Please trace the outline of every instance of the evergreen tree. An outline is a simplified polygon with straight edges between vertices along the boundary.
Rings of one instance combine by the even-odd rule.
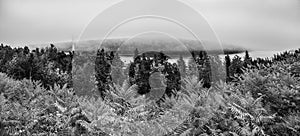
[[[186,75],[186,65],[184,60],[183,59],[182,55],[180,55],[179,59],[177,61],[178,66],[181,77],[185,77]]]
[[[230,72],[229,68],[231,64],[230,56],[228,54],[225,56],[225,60],[226,74],[226,81],[229,82],[230,81],[230,77],[231,73],[230,75],[231,70]]]
[[[112,80],[115,84],[122,85],[124,80],[125,80],[124,69],[123,71],[124,64],[120,58],[121,57],[117,54],[119,53],[115,53],[114,58],[112,62],[112,73],[111,71]]]
[[[194,58],[192,56],[188,61],[188,68],[187,75],[190,76],[198,76],[198,70],[197,65]]]
[[[245,54],[245,60],[250,60],[250,57],[248,51],[246,49]]]
[[[100,50],[102,51],[98,50],[95,62],[95,72],[96,84],[100,93],[101,96],[104,100],[105,95],[105,91],[109,89],[109,84],[111,80],[111,74],[110,76],[111,70],[111,65],[110,65],[108,60],[109,56],[104,52],[104,49]]]
[[[94,63],[89,61],[85,63],[84,64],[83,66],[77,65],[74,66],[74,70],[73,79],[74,83],[73,88],[76,94],[77,95],[82,96],[87,95],[92,96],[93,94],[97,94],[99,93],[95,87],[95,74],[93,69],[95,68]]]
[[[243,63],[241,59],[241,57],[240,57],[236,55],[235,55],[233,59],[232,60],[231,64],[229,68],[231,78],[232,77],[233,77],[237,74],[238,76],[242,74],[243,73],[242,68],[243,70]]]
[[[131,62],[128,66],[128,76],[129,80],[128,78],[130,85],[133,85],[135,81],[134,80],[136,71],[135,70],[135,66],[134,62]]]
[[[204,64],[198,65],[199,74],[198,78],[200,78],[197,80],[202,80],[203,84],[203,87],[209,88],[211,85],[211,71],[212,73],[211,68],[210,60],[209,59],[205,59],[204,58],[203,63]]]
[[[250,56],[249,55],[248,51],[245,51],[245,56],[243,66],[246,68],[250,66],[252,62],[252,60]]]
[[[50,61],[54,60],[55,61],[57,57],[57,48],[52,44],[50,44],[50,47],[47,52],[48,54],[48,56]]]
[[[137,48],[136,48],[134,52],[133,60],[137,59],[136,58],[139,54],[139,52]]]
[[[23,52],[25,55],[29,54],[30,52],[29,48],[26,46],[25,45]]]
[[[211,74],[212,74],[211,78],[211,82],[216,83],[220,81],[226,81],[226,70],[225,66],[222,62],[219,56],[215,55],[216,56],[211,56],[210,62],[211,68]]]

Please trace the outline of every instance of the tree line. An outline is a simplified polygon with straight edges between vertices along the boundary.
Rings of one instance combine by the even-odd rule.
[[[94,71],[95,83],[100,96],[104,97],[107,90],[109,90],[111,85],[114,84],[122,85],[126,79],[131,85],[135,84],[139,86],[138,93],[142,94],[150,93],[151,87],[149,83],[149,79],[152,73],[159,72],[165,76],[166,80],[166,94],[170,96],[181,89],[182,79],[188,76],[196,76],[198,81],[202,81],[204,87],[208,88],[219,80],[225,78],[225,82],[234,82],[243,74],[245,69],[257,69],[269,67],[274,63],[282,61],[286,59],[294,59],[299,58],[300,49],[290,52],[285,52],[275,55],[271,58],[262,58],[252,59],[250,56],[248,51],[245,52],[245,56],[243,59],[237,55],[232,58],[227,54],[223,63],[218,56],[209,55],[204,51],[191,51],[192,56],[189,60],[187,66],[181,55],[175,64],[168,62],[168,57],[162,52],[152,52],[139,54],[137,48],[134,53],[133,60],[124,70],[124,64],[116,51],[106,51],[102,49],[97,50],[95,56],[91,55],[88,56],[89,53],[78,55],[74,60],[74,52],[70,52],[60,51],[52,44],[48,47],[40,49],[38,48],[31,50],[26,46],[23,48],[13,48],[9,46],[1,44],[0,49],[0,72],[5,73],[9,76],[15,79],[29,79],[41,82],[44,87],[49,88],[53,87],[56,84],[63,86],[65,83],[70,89],[73,85],[72,74],[72,61],[76,67],[84,67],[84,64],[91,63],[90,66],[94,66]],[[295,76],[299,76],[297,66],[292,67]]]
[[[72,78],[71,74],[72,70],[72,64],[73,52],[58,51],[56,47],[52,44],[48,47],[40,49],[38,48],[31,50],[26,46],[23,48],[13,48],[9,46],[1,44],[0,49],[0,72],[5,73],[10,77],[19,80],[26,79],[30,79],[34,81],[40,81],[45,88],[50,88],[57,84],[62,86],[66,84],[70,87],[72,87]]]

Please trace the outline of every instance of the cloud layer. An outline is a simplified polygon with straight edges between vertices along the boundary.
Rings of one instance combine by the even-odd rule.
[[[186,0],[185,2],[200,12],[204,15],[219,37],[222,42],[229,44],[239,45],[243,47],[251,48],[257,50],[281,50],[285,49],[298,48],[300,44],[300,0],[209,0]],[[13,44],[26,44],[52,42],[71,40],[72,36],[79,36],[81,32],[90,21],[94,17],[99,13],[116,2],[117,0],[54,0],[50,1],[42,0],[0,0],[0,41]],[[137,25],[133,23],[122,30],[125,36],[128,31],[136,29],[143,28],[143,25],[136,27]],[[189,14],[179,10],[170,12],[175,12],[180,16],[189,16]],[[170,9],[167,3],[164,3],[166,10]],[[192,15],[187,21],[193,21]],[[162,24],[161,27],[164,28],[169,27]],[[135,8],[136,4],[131,7]]]

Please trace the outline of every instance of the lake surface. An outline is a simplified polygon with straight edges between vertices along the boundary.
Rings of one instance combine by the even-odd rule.
[[[274,54],[280,53],[282,51],[252,51],[250,52],[249,53],[250,57],[254,58],[252,59],[261,58],[270,58],[274,56]],[[126,64],[124,65],[130,64],[128,63],[133,62],[133,57],[131,56],[121,56],[121,60]],[[231,54],[229,55],[231,59],[236,55],[242,58],[243,59],[245,55],[245,53],[238,53],[236,54]],[[171,63],[176,63],[179,58],[180,57],[172,57],[172,58],[168,60]],[[219,57],[220,57],[222,61],[224,61],[225,55],[219,55]],[[187,57],[185,57],[183,58],[187,65],[189,58]]]

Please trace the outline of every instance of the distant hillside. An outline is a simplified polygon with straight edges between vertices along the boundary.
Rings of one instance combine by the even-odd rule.
[[[177,52],[196,51],[202,50],[211,51],[218,50],[218,51],[223,48],[223,51],[235,53],[241,52],[245,50],[246,49],[236,46],[227,44],[223,44],[221,49],[221,47],[216,43],[210,42],[205,41],[201,43],[197,41],[193,40],[181,39],[179,41],[175,40],[165,39],[152,39],[140,38],[128,39],[124,38],[121,38],[117,39],[110,39],[103,41],[102,47],[100,48],[103,48],[111,50],[116,50],[121,54],[132,54],[135,49],[137,48],[140,52],[151,51]],[[75,43],[75,47],[76,51],[94,51],[98,49],[96,48],[99,48],[101,40],[87,40],[85,41],[81,41],[77,43]],[[60,50],[66,51],[70,51],[72,48],[72,42],[62,42],[53,44]],[[31,48],[42,47],[48,46],[50,44],[41,44],[37,45],[30,45]]]

